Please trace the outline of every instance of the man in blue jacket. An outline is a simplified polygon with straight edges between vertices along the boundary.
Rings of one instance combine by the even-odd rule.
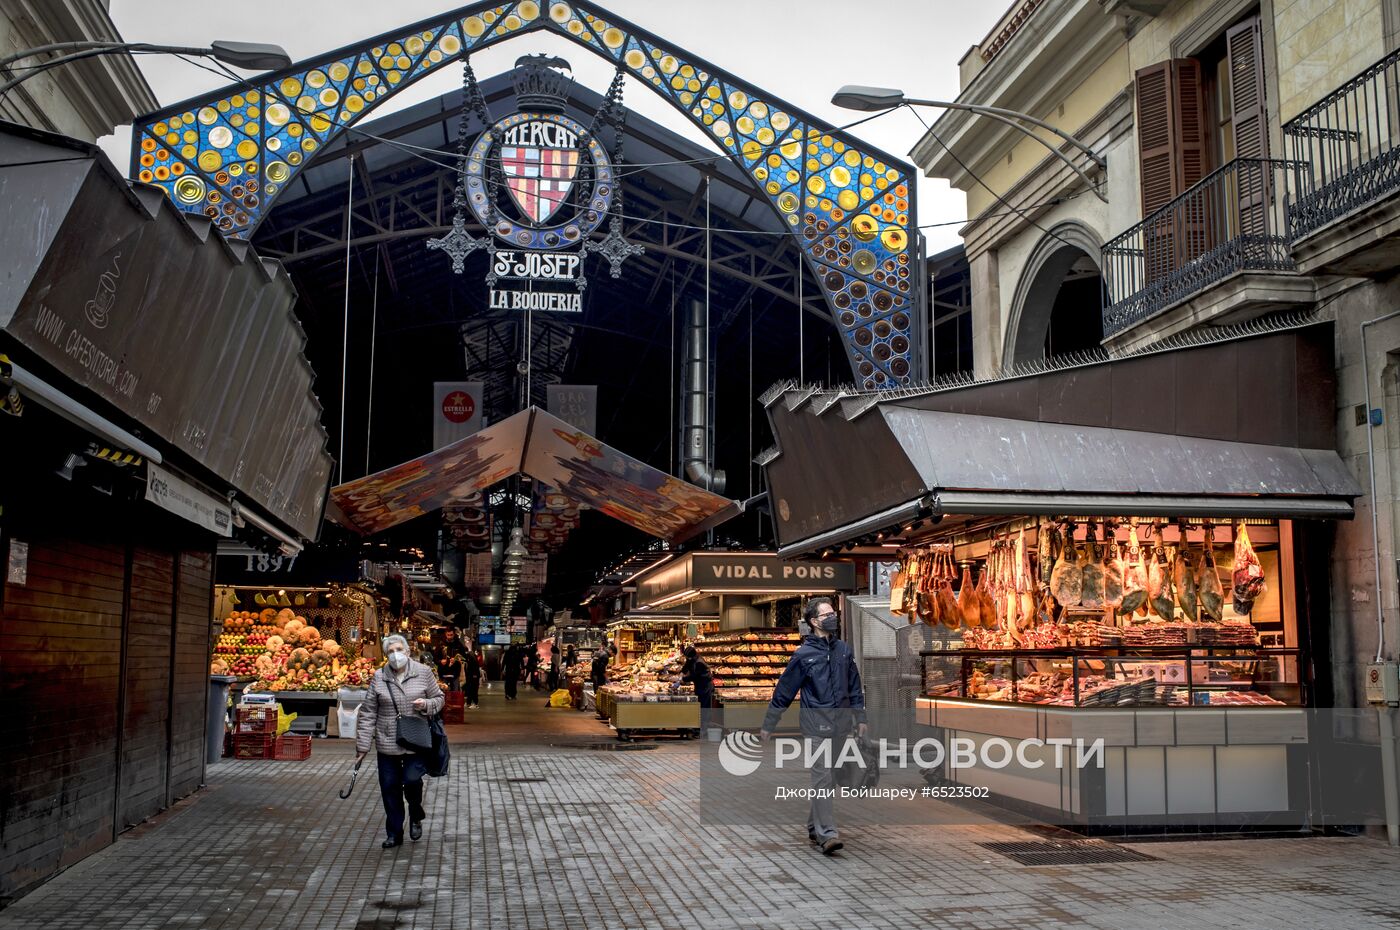
[[[808,822],[809,840],[829,856],[844,847],[837,830],[832,799],[821,794],[835,785],[831,763],[839,756],[840,744],[854,729],[861,738],[866,732],[865,703],[860,676],[850,646],[838,638],[840,620],[830,599],[821,597],[810,600],[803,613],[804,641],[790,660],[774,690],[760,734],[766,743],[783,713],[800,692],[801,727],[812,748],[811,784],[814,790]]]

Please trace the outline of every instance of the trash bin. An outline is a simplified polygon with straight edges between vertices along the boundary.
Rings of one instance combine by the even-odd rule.
[[[223,753],[229,691],[231,684],[237,680],[235,676],[210,675],[207,713],[206,760],[209,765],[218,762]]]

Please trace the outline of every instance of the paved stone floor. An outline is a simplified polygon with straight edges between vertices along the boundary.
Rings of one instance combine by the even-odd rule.
[[[582,747],[609,737],[592,715],[544,707],[543,697],[527,690],[511,705],[494,690],[454,733],[455,753],[451,776],[429,781],[427,833],[421,842],[382,852],[381,811],[373,772],[367,772],[349,801],[339,801],[352,751],[347,742],[320,739],[305,763],[225,762],[210,768],[207,788],[0,912],[0,928],[469,928],[856,928],[1102,928],[1107,929],[1400,928],[1400,854],[1371,839],[1236,840],[1138,845],[1158,860],[1121,865],[1024,867],[989,853],[977,843],[1039,837],[996,821],[958,826],[873,826],[847,832],[850,845],[839,858],[823,858],[796,831],[771,827],[711,827],[699,823],[696,744],[670,741],[651,751],[597,752]]]

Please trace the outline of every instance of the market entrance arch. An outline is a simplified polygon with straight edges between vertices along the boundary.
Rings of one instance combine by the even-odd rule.
[[[536,31],[552,32],[587,48],[665,99],[743,170],[783,220],[820,285],[859,386],[870,389],[906,384],[924,375],[922,241],[915,224],[915,169],[780,99],[591,3],[518,1],[509,3],[476,3],[143,116],[134,123],[132,171],[136,180],[162,187],[179,210],[207,217],[228,236],[248,238],[281,192],[310,164],[317,152],[402,89],[475,51]]]

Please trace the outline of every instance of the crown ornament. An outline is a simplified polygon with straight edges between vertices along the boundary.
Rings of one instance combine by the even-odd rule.
[[[566,107],[568,89],[572,84],[572,78],[558,70],[571,71],[569,63],[562,58],[541,54],[523,56],[517,59],[515,75],[513,81],[519,109],[552,112],[563,112]]]

